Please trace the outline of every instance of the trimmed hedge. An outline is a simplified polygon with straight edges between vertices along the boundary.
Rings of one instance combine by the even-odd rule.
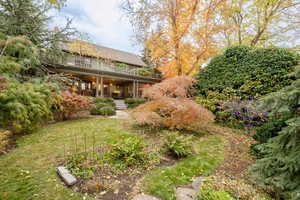
[[[227,49],[223,54],[214,58],[206,68],[199,73],[196,77],[198,81],[195,84],[198,94],[206,97],[210,91],[214,91],[222,93],[225,90],[232,89],[237,97],[250,97],[248,96],[256,97],[268,94],[279,90],[286,86],[291,84],[295,77],[292,73],[294,71],[294,67],[298,64],[299,55],[285,49],[277,48],[256,48],[244,46],[236,46]]]
[[[116,113],[116,106],[113,99],[111,98],[95,98],[93,102],[93,104],[96,106],[90,110],[90,114],[93,115],[99,115],[108,116],[115,115]]]
[[[147,99],[133,98],[127,98],[126,100],[125,98],[125,103],[126,103],[128,108],[134,108],[138,106],[147,102],[148,101]]]
[[[92,103],[94,104],[103,103],[111,105],[113,107],[115,107],[116,106],[113,98],[106,98],[102,97],[98,97],[94,99]]]

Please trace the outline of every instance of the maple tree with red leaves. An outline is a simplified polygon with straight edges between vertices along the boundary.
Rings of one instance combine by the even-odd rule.
[[[186,129],[195,131],[199,131],[208,132],[209,124],[213,122],[215,117],[210,111],[204,108],[193,100],[189,99],[189,91],[194,80],[190,77],[184,76],[178,76],[164,80],[160,83],[156,84],[151,87],[145,88],[143,92],[143,96],[153,100],[136,107],[131,113],[131,116],[135,124],[142,125],[146,125],[154,127],[163,127],[173,129]]]

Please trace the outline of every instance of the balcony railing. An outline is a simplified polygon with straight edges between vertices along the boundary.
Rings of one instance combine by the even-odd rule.
[[[85,57],[70,55],[65,58],[61,64],[65,65],[66,66],[70,66],[79,67],[85,69],[90,69],[103,71],[110,72],[120,73],[128,75],[137,76],[143,77],[160,79],[161,78],[158,74],[152,73],[150,74],[152,75],[146,75],[139,73],[139,69],[140,70],[144,68],[131,67],[133,66],[126,65],[122,65],[122,67],[113,64],[107,63],[99,59],[93,58]]]

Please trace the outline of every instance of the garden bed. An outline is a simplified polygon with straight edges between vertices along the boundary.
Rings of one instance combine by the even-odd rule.
[[[149,149],[161,149],[163,144],[162,139],[159,134],[133,129],[129,129],[127,124],[123,124],[124,120],[102,118],[87,119],[68,121],[49,125],[44,127],[36,133],[18,138],[17,142],[18,148],[11,152],[0,157],[0,198],[5,199],[69,199],[75,200],[84,199],[100,199],[104,200],[119,199],[125,200],[143,192],[160,198],[166,200],[173,200],[175,197],[175,191],[176,187],[189,185],[194,177],[199,176],[208,176],[213,175],[215,169],[222,169],[222,166],[226,167],[226,161],[225,165],[221,165],[228,154],[223,149],[229,145],[225,136],[221,134],[211,135],[192,135],[193,154],[185,158],[175,159],[162,151],[158,151],[159,161],[145,165],[133,166],[117,169],[115,164],[107,162],[101,162],[93,172],[93,175],[85,179],[79,177],[79,182],[70,188],[66,187],[58,177],[55,169],[60,165],[65,165],[67,160],[73,155],[80,152],[87,152],[92,149],[98,154],[104,154],[110,150],[112,144],[115,144],[128,138],[139,138],[148,144]],[[192,134],[188,133],[180,133],[186,136]]]

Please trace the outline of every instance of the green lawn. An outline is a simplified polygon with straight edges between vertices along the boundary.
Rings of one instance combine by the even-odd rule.
[[[42,128],[36,133],[19,138],[17,142],[19,147],[9,153],[0,157],[0,199],[19,200],[32,200],[36,199],[51,200],[69,200],[90,199],[65,187],[56,175],[56,168],[61,160],[63,160],[66,153],[75,153],[75,143],[77,143],[77,151],[84,151],[84,138],[86,138],[86,146],[92,147],[95,140],[95,147],[104,144],[110,144],[125,137],[135,135],[124,130],[119,120],[113,119],[94,118],[92,119],[70,121],[53,124]],[[198,154],[184,160],[171,167],[156,169],[146,176],[144,182],[144,191],[166,199],[174,199],[174,190],[175,186],[188,184],[193,176],[202,174],[207,175],[211,173],[212,169],[219,165],[223,158],[222,150],[224,146],[225,140],[220,136],[199,137],[198,141],[193,144]]]
[[[194,147],[197,153],[197,154],[193,156],[183,160],[172,166],[167,168],[163,167],[155,170],[151,173],[147,175],[143,181],[143,188],[144,192],[154,195],[161,198],[165,200],[175,200],[175,190],[176,186],[181,186],[187,185],[191,183],[193,177],[201,175],[206,176],[210,175],[215,168],[220,165],[224,158],[223,154],[225,142],[224,138],[218,135],[203,137],[194,143]]]
[[[20,138],[17,142],[19,147],[8,154],[0,157],[0,199],[23,200],[41,199],[46,200],[83,199],[82,195],[74,193],[65,187],[59,179],[56,174],[57,161],[64,158],[64,148],[74,153],[75,135],[77,135],[77,139],[78,149],[84,150],[84,136],[86,135],[88,147],[93,145],[93,135],[95,136],[96,146],[106,143],[111,143],[119,138],[131,134],[123,130],[118,120],[110,119],[102,119],[98,118],[94,119],[73,121],[64,122],[51,125],[43,128],[36,133]]]

